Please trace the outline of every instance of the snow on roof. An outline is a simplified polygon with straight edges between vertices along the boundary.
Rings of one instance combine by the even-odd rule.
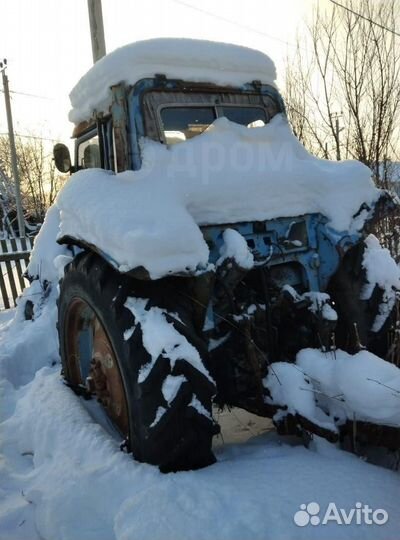
[[[117,49],[98,61],[80,80],[70,93],[70,99],[72,107],[69,116],[70,121],[76,123],[89,119],[94,110],[106,112],[111,102],[110,86],[123,81],[128,84],[133,84],[140,80],[161,73],[169,77],[198,82],[209,82],[217,84],[238,86],[254,80],[260,80],[265,83],[274,84],[276,73],[273,61],[262,52],[245,47],[231,44],[189,39],[160,38],[136,42]]]
[[[370,170],[357,161],[333,162],[312,157],[293,135],[285,117],[278,115],[266,127],[250,128],[230,122],[224,118],[219,119],[202,134],[188,141],[170,147],[148,140],[143,142],[143,165],[140,171],[128,171],[118,174],[98,169],[88,169],[74,174],[59,194],[56,204],[61,213],[60,236],[70,236],[96,246],[111,257],[117,267],[123,272],[143,265],[154,279],[171,273],[205,268],[208,262],[209,250],[198,225],[233,223],[296,216],[309,213],[321,213],[329,219],[331,227],[341,231],[362,226],[361,222],[354,223],[353,216],[363,203],[371,204],[379,194],[370,177]]]

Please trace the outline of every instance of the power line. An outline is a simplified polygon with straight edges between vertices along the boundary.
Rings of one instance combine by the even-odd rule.
[[[58,140],[56,139],[49,138],[31,135],[15,133],[15,136],[18,137],[25,138],[29,138],[39,140],[44,140],[54,142],[58,142]],[[4,136],[9,135],[5,132],[1,132],[3,133],[0,133],[0,136]]]
[[[13,94],[20,95],[28,97],[31,97],[39,99],[47,100],[51,100],[54,98],[47,97],[25,92],[15,91],[10,90],[10,93]],[[2,91],[1,89],[0,92],[4,93],[3,89]]]
[[[184,6],[188,8],[204,14],[227,23],[233,25],[250,32],[258,34],[264,37],[267,37],[271,39],[279,42],[289,46],[297,48],[298,46],[266,33],[249,26],[242,24],[209,11],[203,9],[186,2],[182,0],[171,0],[176,3]]]
[[[375,25],[399,37],[400,37],[400,33],[397,32],[393,29],[387,27],[375,21],[368,17],[356,12],[348,7],[339,3],[335,0],[330,0],[331,2],[332,3],[359,17],[367,21],[371,24]]]

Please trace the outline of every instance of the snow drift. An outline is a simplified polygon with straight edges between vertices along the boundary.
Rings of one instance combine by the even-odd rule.
[[[400,369],[394,365],[365,350],[353,355],[341,350],[323,352],[316,349],[303,349],[298,353],[295,364],[280,362],[274,363],[264,383],[271,393],[270,402],[288,407],[286,411],[278,411],[279,418],[289,413],[294,414],[298,413],[320,426],[336,433],[338,426],[349,420],[355,420],[400,427]]]
[[[4,384],[0,425],[3,437],[0,446],[2,457],[0,472],[0,537],[9,540],[307,540],[386,540],[397,537],[400,524],[398,505],[398,474],[368,464],[319,440],[313,442],[310,449],[283,443],[271,432],[242,445],[226,445],[217,451],[218,462],[210,468],[164,476],[154,467],[133,461],[131,457],[119,451],[119,444],[96,422],[80,400],[61,382],[58,367],[41,369],[27,386],[15,389]],[[355,524],[343,526],[332,523],[318,527],[297,527],[292,519],[300,504],[316,501],[324,508],[333,500],[339,507],[351,509],[358,500],[375,508],[383,508],[389,513],[389,521],[383,526]]]
[[[321,407],[327,411],[332,419],[336,417],[339,422],[344,419],[354,419],[395,426],[400,426],[400,369],[394,365],[365,350],[352,355],[340,350],[328,353],[323,353],[314,349],[305,349],[299,352],[296,363],[301,369],[315,391]]]

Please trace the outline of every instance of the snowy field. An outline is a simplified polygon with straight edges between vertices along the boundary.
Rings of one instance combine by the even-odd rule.
[[[315,440],[307,450],[298,442],[280,439],[265,420],[258,421],[241,411],[222,414],[223,436],[216,440],[215,449],[218,463],[200,471],[163,475],[154,467],[138,463],[119,451],[119,442],[107,428],[94,421],[96,407],[79,399],[61,383],[59,364],[54,365],[54,334],[44,336],[38,327],[34,335],[30,335],[29,323],[10,324],[12,312],[3,312],[0,318],[1,434],[0,489],[0,540],[223,540],[351,539],[392,540],[398,538],[400,529],[400,512],[399,508],[400,474],[370,464],[323,441]],[[384,525],[357,523],[296,526],[293,517],[302,504],[317,502],[323,512],[330,502],[348,511],[359,502],[387,512],[390,519]]]

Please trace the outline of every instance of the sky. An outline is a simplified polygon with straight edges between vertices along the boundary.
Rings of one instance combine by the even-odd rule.
[[[7,58],[9,67],[7,71],[12,92],[12,103],[15,133],[39,136],[46,139],[67,142],[71,135],[73,126],[68,121],[69,102],[68,95],[73,86],[92,64],[91,44],[88,17],[87,0],[1,0],[1,7],[0,58]],[[315,1],[325,4],[330,0],[204,0],[200,3],[193,0],[102,0],[107,53],[132,41],[157,37],[187,37],[230,42],[251,47],[265,52],[275,61],[278,71],[278,82],[282,80],[284,60],[294,49],[297,30],[303,28],[305,19],[311,15]],[[0,93],[0,134],[7,131],[4,101]]]

